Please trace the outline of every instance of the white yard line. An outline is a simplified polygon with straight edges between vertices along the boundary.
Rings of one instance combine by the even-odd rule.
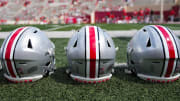
[[[45,31],[45,32],[49,38],[68,38],[72,37],[73,33],[75,33],[75,30],[71,30],[73,31]],[[131,37],[138,31],[136,30],[127,30],[129,31],[125,30],[120,30],[122,31],[107,31],[111,37]],[[9,34],[11,32],[0,32],[0,38],[2,39],[6,38]],[[179,38],[180,34],[180,30],[175,30],[173,31]]]
[[[62,25],[64,26],[60,25],[56,25],[52,28],[50,28],[46,30],[43,31],[53,31],[59,29],[68,27],[73,26],[80,26],[78,25],[68,24],[70,25]]]

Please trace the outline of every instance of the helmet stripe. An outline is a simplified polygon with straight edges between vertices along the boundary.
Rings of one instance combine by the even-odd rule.
[[[171,31],[167,28],[166,27],[167,30],[171,35],[174,41],[176,53],[175,55],[178,56],[175,58],[179,58],[179,52],[177,47],[177,43],[174,36]],[[178,64],[177,59],[175,59],[175,64],[173,68],[173,70],[171,74],[172,76],[176,70],[177,64],[177,62]]]
[[[155,26],[151,26],[156,32],[158,35],[160,39],[163,50],[163,56],[164,54],[163,59],[163,63],[160,75],[162,78],[163,74],[163,73],[165,69],[165,63],[166,59],[165,46],[163,43],[163,38],[162,38],[160,33],[156,27]],[[167,66],[166,65],[166,67],[167,67]]]
[[[18,29],[13,33],[12,34],[7,42],[5,49],[6,49],[5,53],[4,54],[4,59],[7,61],[5,63],[9,72],[12,77],[17,77],[17,73],[15,72],[14,63],[12,60],[13,54],[12,56],[13,52],[14,49],[13,49],[15,41],[17,40],[17,36],[19,36],[22,31],[24,28],[25,27],[23,27]]]
[[[176,59],[180,56],[178,56],[178,51],[177,47],[176,42],[173,35],[172,34],[167,28],[162,26],[164,29],[169,35],[172,41],[172,43],[174,47],[175,54],[174,63],[172,66],[172,69],[170,75],[171,77],[173,75],[176,67],[177,63]],[[169,61],[170,61],[170,60],[169,59]]]
[[[95,32],[95,28],[91,26],[89,28],[89,36],[90,40],[89,38],[90,48],[90,78],[95,78],[95,74],[96,70],[95,72],[96,68],[96,41]]]
[[[161,26],[157,25],[155,25],[158,30],[160,31],[162,36],[164,37],[166,44],[165,46],[167,46],[167,50],[166,50],[168,53],[168,55],[166,55],[166,59],[168,59],[165,64],[165,66],[167,66],[165,69],[167,70],[163,73],[165,73],[165,77],[170,77],[172,70],[173,72],[173,68],[175,64],[174,62],[176,61],[174,61],[177,56],[176,57],[177,53],[175,51],[175,45],[173,43],[174,40],[172,39],[170,35],[167,31],[166,29]]]
[[[87,43],[86,47],[87,45],[87,50],[86,54],[87,52],[87,57],[86,57],[88,60],[86,64],[87,66],[86,65],[87,69],[87,74],[90,74],[86,77],[94,78],[98,76],[98,70],[99,62],[95,60],[99,59],[99,51],[98,42],[97,27],[93,26],[89,26],[88,28],[87,26],[86,34],[87,32],[87,36],[86,39],[87,37],[87,42],[85,43]]]
[[[95,60],[96,58],[96,41],[95,32],[95,28],[91,26],[89,28],[89,35],[90,41],[89,39],[90,45],[90,59],[91,59]]]

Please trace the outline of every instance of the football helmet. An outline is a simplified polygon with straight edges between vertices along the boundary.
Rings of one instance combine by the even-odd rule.
[[[127,61],[128,66],[139,78],[153,82],[157,82],[164,83],[172,82],[176,80],[180,77],[180,64],[179,60],[180,52],[180,41],[170,29],[166,27],[158,25],[149,25],[142,28],[142,29],[137,32],[128,44],[127,51],[127,55],[128,63]]]
[[[55,47],[54,45],[48,38],[44,33],[37,28],[33,27],[20,27],[22,28],[18,28],[12,32],[10,34],[4,41],[1,47],[0,56],[2,66],[4,73],[4,77],[8,80],[15,83],[28,82],[32,82],[40,79],[54,72],[55,66],[55,53],[54,51]]]
[[[109,35],[104,31],[100,28],[96,26],[86,26],[82,28],[71,37],[73,38],[70,39],[66,49],[67,59],[68,59],[69,67],[67,70],[67,73],[69,73],[71,78],[79,82],[84,83],[97,83],[104,82],[110,79],[112,75],[111,71],[115,60],[115,56],[116,52],[115,51],[115,47],[113,41]]]

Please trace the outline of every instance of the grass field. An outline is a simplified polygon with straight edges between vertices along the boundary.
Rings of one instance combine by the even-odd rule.
[[[48,77],[42,79],[36,82],[25,84],[16,84],[10,83],[3,78],[3,72],[0,73],[0,101],[179,101],[180,97],[180,80],[177,80],[176,82],[168,84],[150,83],[139,79],[139,78],[123,73],[121,69],[116,68],[111,80],[105,83],[95,84],[81,84],[74,81],[66,75],[65,70],[67,66],[67,62],[65,53],[64,48],[67,45],[68,39],[50,39],[55,43],[56,49],[56,61],[57,71],[52,75]],[[126,62],[126,45],[130,39],[126,38],[114,38],[114,40],[116,47],[119,47],[116,57],[116,62]],[[3,40],[0,40],[1,45]]]
[[[0,25],[1,32],[7,31],[11,31],[15,29],[16,28],[23,26],[32,26],[40,28],[42,30],[58,31],[63,31],[76,30],[82,27],[83,26],[85,26],[85,24],[77,25],[69,25],[71,24],[67,25],[63,24],[57,25],[53,25],[49,24],[51,25]],[[102,29],[109,30],[130,30],[139,29],[146,25],[149,25],[147,24],[94,24],[97,26],[101,27]],[[161,24],[168,27],[173,30],[180,30],[180,24]]]

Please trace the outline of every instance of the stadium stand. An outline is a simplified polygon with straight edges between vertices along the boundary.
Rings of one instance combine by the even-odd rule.
[[[120,23],[125,20],[125,23],[128,23],[132,21],[134,12],[143,9],[144,13],[146,8],[154,11],[154,15],[157,15],[159,18],[160,10],[160,0],[84,0],[31,0],[0,0],[0,24],[37,24],[56,23],[54,24],[63,23],[89,23],[93,16],[91,16],[94,12],[94,22],[99,23],[116,23],[120,22]],[[178,12],[180,11],[179,8],[179,4],[180,4],[178,0],[164,0],[164,17],[165,21],[169,21],[169,13],[172,8],[175,12],[175,15],[174,13],[175,19],[179,18],[180,14]],[[137,16],[136,21],[133,22],[141,21],[142,17]],[[145,17],[143,17],[143,22],[145,19]]]

